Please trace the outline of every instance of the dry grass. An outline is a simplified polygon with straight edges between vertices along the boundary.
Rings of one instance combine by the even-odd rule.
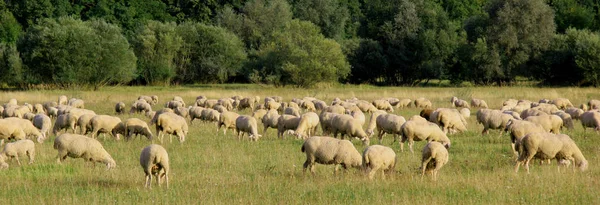
[[[480,136],[481,127],[473,117],[469,120],[468,132],[451,136],[450,162],[441,171],[438,181],[431,181],[429,177],[421,178],[418,172],[420,153],[400,152],[397,143],[392,145],[391,135],[384,137],[384,145],[392,146],[399,156],[396,171],[384,180],[379,177],[371,181],[355,169],[334,176],[332,166],[317,165],[315,176],[301,172],[306,155],[300,152],[302,141],[290,138],[276,139],[274,129],[257,142],[239,141],[231,131],[225,137],[221,132],[217,133],[214,124],[194,122],[184,144],[176,142],[163,144],[170,154],[172,171],[170,189],[158,188],[147,190],[143,188],[144,176],[138,160],[141,149],[150,143],[144,139],[127,142],[100,137],[101,142],[117,162],[117,169],[107,171],[99,164],[93,167],[79,159],[69,159],[61,165],[55,163],[56,152],[52,147],[52,141],[37,145],[37,156],[34,164],[21,167],[10,161],[11,169],[0,171],[0,179],[3,188],[0,192],[0,203],[21,204],[41,203],[45,204],[114,203],[121,204],[144,203],[195,204],[358,204],[368,203],[401,204],[415,203],[442,204],[599,204],[600,178],[599,173],[600,135],[588,129],[586,133],[578,123],[574,131],[564,131],[577,142],[590,164],[589,171],[557,173],[556,162],[551,165],[534,165],[529,175],[523,169],[517,174],[513,173],[514,160],[507,135],[499,136],[497,130],[486,136]],[[5,102],[12,98],[18,99],[19,103],[53,101],[61,94],[84,99],[87,107],[99,114],[114,114],[113,105],[120,101],[130,104],[140,95],[158,95],[161,104],[153,107],[157,109],[174,96],[181,96],[190,104],[199,95],[215,98],[229,97],[234,95],[251,96],[281,96],[288,101],[294,97],[313,96],[330,102],[334,97],[346,98],[355,97],[368,100],[384,97],[410,98],[425,97],[431,99],[435,107],[448,107],[450,96],[458,96],[468,100],[472,97],[485,99],[491,107],[499,108],[504,99],[512,98],[536,101],[543,98],[567,97],[576,105],[600,98],[598,89],[586,88],[477,87],[471,88],[382,88],[367,86],[347,86],[311,90],[240,85],[204,85],[193,87],[110,87],[95,91],[37,91],[0,93],[0,101]],[[395,112],[407,118],[418,113],[417,109],[410,108]],[[122,120],[133,116],[149,121],[142,115],[121,115]],[[353,141],[359,152],[365,148],[359,141]],[[421,150],[425,143],[416,142],[414,150]]]

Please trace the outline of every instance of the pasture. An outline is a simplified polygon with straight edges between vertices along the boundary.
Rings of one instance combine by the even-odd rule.
[[[518,174],[514,172],[515,159],[510,149],[509,134],[499,135],[499,130],[491,130],[489,135],[481,136],[482,126],[476,123],[475,114],[478,109],[471,109],[467,133],[448,135],[452,141],[449,163],[441,169],[437,181],[432,181],[430,176],[421,177],[419,171],[421,151],[426,142],[415,142],[415,153],[401,152],[398,143],[393,144],[391,134],[384,137],[383,145],[390,146],[395,150],[398,158],[395,172],[383,179],[378,175],[371,181],[361,171],[353,169],[333,175],[333,166],[316,164],[316,175],[304,174],[302,166],[306,157],[300,150],[303,141],[289,135],[282,139],[276,138],[276,130],[271,129],[255,143],[245,139],[239,141],[232,130],[217,133],[215,124],[196,121],[189,125],[189,132],[183,145],[175,139],[170,143],[166,140],[162,145],[168,150],[171,166],[169,189],[158,187],[154,181],[151,190],[143,188],[144,174],[139,164],[140,151],[151,142],[145,139],[137,139],[127,142],[104,136],[98,138],[117,163],[117,168],[107,171],[102,163],[92,167],[81,159],[68,158],[63,164],[56,164],[56,151],[52,147],[54,136],[42,144],[36,144],[36,158],[34,164],[19,166],[11,160],[9,170],[0,170],[0,203],[5,204],[141,204],[145,203],[180,204],[365,204],[373,203],[392,204],[422,203],[427,204],[600,204],[600,158],[600,134],[589,129],[585,132],[579,121],[575,122],[575,130],[561,130],[573,138],[589,162],[589,170],[582,172],[569,170],[558,173],[555,160],[550,165],[534,163],[529,175],[522,167]],[[499,109],[506,98],[525,99],[537,102],[541,98],[568,98],[577,106],[591,99],[600,99],[600,89],[586,88],[479,87],[471,88],[418,88],[396,87],[346,86],[323,89],[272,88],[252,85],[205,85],[192,87],[106,87],[96,91],[55,90],[49,91],[1,92],[0,102],[5,102],[14,97],[20,104],[56,101],[60,94],[85,100],[85,108],[93,110],[98,114],[114,114],[114,105],[122,100],[128,106],[141,95],[158,95],[159,103],[152,108],[157,111],[174,96],[180,96],[190,105],[198,95],[206,95],[210,100],[237,95],[266,97],[281,95],[286,102],[295,97],[313,96],[329,103],[336,97],[343,99],[354,97],[370,101],[383,97],[410,98],[424,97],[430,99],[435,107],[450,107],[450,97],[455,96],[470,101],[471,97],[485,99],[491,108]],[[394,113],[408,118],[419,113],[419,108],[396,109]],[[140,114],[124,114],[121,119],[136,117],[149,122],[148,118]],[[360,153],[365,148],[359,140],[352,141]],[[377,140],[371,138],[371,144],[378,144]],[[239,113],[250,114],[248,109]],[[260,133],[263,126],[259,121]]]

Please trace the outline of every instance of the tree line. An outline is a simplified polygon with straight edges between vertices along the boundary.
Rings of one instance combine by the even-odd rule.
[[[519,77],[535,80],[547,85],[600,86],[600,3],[595,0],[325,0],[230,0],[216,1],[170,0],[0,0],[0,87],[25,87],[33,85],[74,86],[95,86],[122,84],[163,85],[176,84],[245,82],[308,87],[321,83],[341,83],[387,85],[413,85],[434,79],[449,80],[453,83],[470,82],[477,85],[509,85]]]

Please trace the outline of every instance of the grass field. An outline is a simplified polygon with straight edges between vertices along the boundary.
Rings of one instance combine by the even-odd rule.
[[[551,165],[533,165],[530,175],[523,169],[514,174],[514,163],[508,135],[492,130],[489,135],[480,136],[482,125],[476,124],[474,115],[478,110],[472,109],[467,132],[448,136],[452,141],[449,163],[441,170],[437,182],[427,177],[422,180],[417,170],[424,142],[415,142],[415,154],[400,152],[398,144],[392,144],[391,136],[384,137],[383,145],[390,146],[396,151],[398,158],[395,172],[384,180],[378,175],[372,182],[356,169],[333,175],[333,166],[317,165],[315,176],[301,171],[306,155],[300,152],[302,141],[294,138],[277,139],[275,130],[270,129],[258,142],[238,141],[233,132],[217,133],[215,125],[194,121],[183,145],[175,141],[163,144],[170,156],[171,170],[169,189],[157,187],[154,181],[152,190],[143,189],[144,175],[139,163],[139,155],[142,148],[151,143],[145,139],[126,142],[102,137],[98,138],[117,163],[117,168],[107,171],[104,165],[98,164],[94,167],[80,159],[69,158],[62,164],[56,164],[56,151],[52,147],[54,137],[42,144],[36,144],[37,155],[34,164],[20,167],[12,160],[9,169],[0,171],[0,204],[134,204],[149,203],[172,204],[355,204],[377,203],[392,204],[600,204],[600,158],[600,134],[589,129],[585,132],[577,120],[575,130],[562,130],[574,139],[589,162],[589,169],[585,172],[557,172],[555,160]],[[153,107],[156,111],[174,96],[180,96],[190,104],[199,95],[215,98],[238,96],[282,96],[287,102],[295,97],[313,96],[328,102],[337,97],[342,99],[356,97],[370,101],[382,97],[411,98],[425,97],[431,100],[435,107],[450,107],[449,99],[453,96],[468,100],[472,97],[485,99],[492,108],[499,108],[504,100],[510,98],[537,101],[542,98],[568,97],[575,105],[586,103],[590,99],[600,99],[600,90],[591,88],[543,88],[521,87],[425,88],[346,86],[323,89],[301,89],[262,87],[254,85],[204,85],[188,87],[106,87],[96,91],[57,90],[53,91],[0,92],[0,103],[13,98],[19,99],[19,104],[56,101],[59,94],[84,99],[87,107],[99,114],[114,114],[114,104],[121,101],[129,105],[140,95],[158,95],[160,104]],[[418,113],[420,109],[408,108],[394,112],[407,118]],[[149,121],[146,117],[136,114],[119,116],[123,119],[135,117]],[[352,141],[361,153],[364,147],[360,141]],[[248,110],[240,113],[250,114]]]

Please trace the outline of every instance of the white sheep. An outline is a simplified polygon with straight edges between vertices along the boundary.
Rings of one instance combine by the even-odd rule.
[[[81,116],[80,116],[78,120],[77,121],[76,127],[79,127],[80,129],[80,134],[85,135],[93,130],[89,122],[90,122],[92,118],[96,116],[95,114],[85,114]]]
[[[551,114],[558,116],[559,116],[562,120],[565,127],[570,130],[574,129],[574,125],[573,120],[570,114],[567,113],[561,110],[562,111],[558,111]]]
[[[69,122],[74,120],[76,119],[71,119],[72,116],[68,114],[62,114],[58,116],[55,122],[52,130],[52,134],[54,135],[58,135],[58,132],[63,130],[68,131],[69,127],[75,134],[75,127],[70,125],[72,124]]]
[[[391,104],[386,100],[380,99],[378,100],[374,100],[372,103],[376,109],[383,110],[390,112],[393,112],[394,110]]]
[[[190,107],[189,110],[190,124],[194,123],[193,122],[193,120],[198,119],[202,120],[202,111],[205,109],[202,107]]]
[[[263,136],[258,133],[258,130],[257,121],[254,117],[246,115],[240,115],[236,120],[235,124],[236,128],[235,129],[238,134],[238,140],[242,140],[241,139],[245,133],[248,133],[249,137],[251,141],[257,141],[258,139],[259,138]]]
[[[321,100],[315,100],[313,101],[316,111],[321,111],[327,107],[327,103]]]
[[[92,138],[96,138],[99,133],[109,133],[110,135],[114,137],[118,140],[120,139],[120,134],[115,131],[117,130],[114,130],[121,121],[122,120],[118,117],[111,116],[107,115],[97,115],[90,119],[89,124],[92,130],[91,135]]]
[[[257,110],[252,113],[252,117],[254,117],[258,121],[262,121],[263,117],[267,114],[267,110],[263,109],[259,109]]]
[[[68,97],[64,95],[62,95],[58,97],[58,105],[67,105],[68,101]]]
[[[348,114],[360,122],[361,126],[365,124],[366,120],[366,117],[362,111],[357,107],[354,108],[356,109],[350,110],[346,113]]]
[[[125,112],[125,103],[123,102],[118,102],[117,104],[116,102],[115,109],[116,114],[124,114]]]
[[[152,140],[154,136],[153,135],[147,123],[144,121],[137,118],[130,118],[122,122],[122,127],[123,126],[125,139],[128,140],[134,135],[141,135],[145,136],[148,140]]]
[[[179,107],[174,109],[174,113],[183,117],[184,118],[188,118],[189,114],[189,108],[181,107]]]
[[[423,177],[426,171],[432,171],[433,181],[437,180],[437,174],[440,169],[449,161],[449,154],[446,147],[442,144],[438,142],[432,141],[427,144],[422,150],[421,171],[421,177]]]
[[[46,139],[48,138],[50,134],[50,130],[52,123],[50,117],[49,117],[45,114],[41,113],[35,115],[33,121],[33,125],[40,130],[41,134],[42,134],[44,139]]]
[[[280,116],[276,110],[269,110],[263,117],[261,121],[262,122],[264,127],[263,131],[263,135],[267,136],[266,135],[266,131],[267,133],[268,128],[272,128],[277,129],[278,123],[279,118]]]
[[[172,109],[168,108],[163,108],[163,109],[156,111],[154,115],[152,117],[150,123],[150,125],[155,125],[153,124],[157,123],[158,119],[159,116],[165,113],[173,113],[174,115],[174,111]]]
[[[558,98],[551,101],[550,104],[554,104],[559,109],[564,110],[569,107],[574,107],[572,103],[571,103],[569,99],[563,98]]]
[[[321,126],[322,131],[322,135],[328,135],[332,133],[332,121],[335,116],[339,115],[339,114],[327,112],[321,112],[320,116],[319,114],[319,119]],[[382,112],[384,112],[383,110]]]
[[[318,127],[319,121],[319,117],[316,113],[312,112],[307,112],[300,117],[299,123],[294,133],[296,137],[300,138],[305,139],[314,135]]]
[[[463,117],[456,109],[438,108],[432,113],[429,120],[441,126],[444,133],[453,132],[464,132],[468,129],[466,128],[467,122]]]
[[[300,117],[295,117],[297,116],[283,114],[282,116],[281,114],[277,121],[277,127],[278,133],[277,137],[283,139],[284,135],[284,132],[288,130],[296,130],[300,121]]]
[[[370,141],[369,137],[363,129],[359,121],[355,119],[349,115],[342,114],[342,115],[335,115],[331,121],[332,130],[333,134],[337,139],[337,133],[341,134],[341,139],[344,139],[345,134],[349,136],[347,137],[352,137],[360,139],[364,145],[369,145]]]
[[[369,136],[370,138],[374,133],[374,131],[377,125],[376,122],[376,120],[378,116],[383,114],[387,114],[387,112],[380,110],[376,110],[378,111],[372,112],[370,120],[366,130],[365,131]]]
[[[151,103],[150,105],[148,102],[141,100],[135,101],[132,105],[129,113],[132,114],[137,112],[138,113],[147,113],[152,111]]]
[[[73,99],[70,99],[68,105],[72,107],[77,108],[83,109],[84,107],[84,101],[80,99],[71,98]]]
[[[379,145],[380,144],[382,144],[382,139],[384,134],[392,134],[394,138],[394,142],[398,141],[397,139],[399,134],[400,136],[401,134],[401,128],[402,126],[406,121],[404,117],[392,114],[381,114],[383,115],[379,115],[376,119],[376,125],[378,132]]]
[[[224,136],[226,133],[227,129],[235,129],[236,127],[236,120],[239,116],[239,114],[238,113],[226,111],[226,112],[221,113],[219,119],[217,127],[217,133],[221,127],[224,126]]]
[[[337,105],[334,105],[324,108],[322,112],[328,112],[338,114],[344,114],[345,112],[345,108],[343,106]]]
[[[522,138],[528,134],[532,133],[541,132],[546,132],[542,126],[538,124],[531,122],[523,120],[519,120],[511,119],[507,124],[505,130],[511,134],[511,147],[516,157],[518,149],[517,151],[516,143],[520,141]]]
[[[25,119],[10,117],[12,118],[7,118],[3,119],[6,121],[0,122],[0,123],[11,124],[9,125],[15,126],[21,129],[27,138],[28,137],[34,137],[38,143],[43,143],[43,139],[44,141],[45,139],[42,133],[33,125],[32,121],[30,121]]]
[[[394,169],[396,162],[396,155],[392,148],[380,145],[373,145],[366,148],[363,152],[363,169],[368,173],[368,177],[372,180],[378,170],[382,170],[382,177],[385,178],[385,172],[392,173]]]
[[[202,114],[200,119],[204,121],[211,122],[213,122],[218,123],[221,113],[220,113],[216,110],[209,108],[205,108],[207,109],[202,110],[201,114]]]
[[[169,163],[169,159],[167,151],[161,146],[156,144],[152,144],[145,147],[142,151],[140,155],[140,164],[144,170],[145,176],[145,187],[151,188],[152,176],[155,176],[157,180],[157,185],[161,187],[161,179],[164,178],[166,183],[167,189],[168,187],[169,176],[168,178],[170,168]]]
[[[420,97],[422,98],[417,98],[414,102],[416,108],[432,108],[432,102],[425,98]]]
[[[442,143],[445,147],[449,148],[451,143],[449,138],[446,135],[440,128],[439,126],[433,123],[425,121],[419,120],[412,121],[408,121],[403,124],[401,128],[402,132],[401,133],[402,138],[400,142],[402,152],[404,149],[404,142],[408,141],[408,143],[411,153],[414,153],[413,148],[414,141],[421,141],[425,140],[429,142],[436,141]]]
[[[57,161],[58,163],[62,163],[67,157],[76,158],[81,158],[85,161],[93,162],[99,162],[105,164],[107,168],[107,170],[116,167],[116,163],[109,153],[105,150],[100,142],[95,139],[87,137],[82,135],[74,134],[67,134],[65,133],[55,138],[54,145],[54,149],[58,150]]]
[[[470,113],[471,113],[469,109],[470,108],[463,108],[459,110],[459,112],[462,116],[465,120],[466,119],[470,118]]]
[[[168,112],[161,114],[158,118],[156,125],[156,131],[159,139],[162,144],[163,140],[163,136],[165,133],[169,135],[170,142],[172,142],[172,136],[173,134],[177,135],[180,143],[183,143],[188,132],[188,126],[186,120],[182,117],[174,113]]]
[[[406,99],[406,98],[404,99],[399,99],[401,100],[394,102],[396,103],[391,103],[391,102],[389,103],[393,106],[397,108],[405,108],[410,107],[410,106],[412,102],[412,100],[410,99]]]
[[[292,115],[298,117],[300,117],[300,113],[298,109],[298,108],[291,107],[287,107],[285,108],[283,113],[288,115]]]
[[[303,167],[305,172],[308,168],[313,175],[315,162],[321,164],[334,164],[336,173],[339,169],[340,164],[345,170],[350,167],[359,168],[362,166],[362,159],[361,155],[350,141],[337,139],[329,137],[322,137],[314,136],[307,139],[302,146],[301,151],[305,153],[307,157]]]
[[[473,107],[488,108],[488,106],[486,102],[484,100],[480,99],[472,98],[471,102],[471,106]]]
[[[19,155],[27,155],[29,158],[29,164],[32,164],[34,162],[35,154],[35,145],[33,141],[26,139],[24,140],[19,140],[11,143],[7,143],[4,148],[1,154],[0,155],[2,155],[7,159],[15,158],[19,166],[21,165],[20,161],[19,160]]]
[[[572,107],[570,108],[568,108],[564,111],[567,113],[571,115],[572,119],[579,120],[581,116],[585,111],[581,109]]]
[[[588,104],[589,109],[600,109],[600,100],[593,99],[589,101]]]
[[[470,107],[467,101],[460,99],[456,97],[452,97],[451,100],[451,102],[453,107],[457,107],[461,108],[462,107],[466,108],[470,108]]]
[[[482,131],[482,135],[487,134],[489,133],[489,129],[501,129],[500,136],[502,133],[502,131],[504,131],[509,121],[515,118],[511,115],[507,114],[502,111],[498,110],[484,109],[480,109],[477,113],[477,122],[482,124],[484,128]]]
[[[252,109],[254,106],[255,105],[254,98],[247,97],[242,99],[241,99],[238,105],[238,110],[243,110],[247,108]]]
[[[553,115],[544,115],[540,116],[531,116],[524,119],[524,120],[528,121],[533,122],[542,126],[546,132],[551,132],[556,134],[560,134],[560,129],[561,129],[563,125],[563,121],[562,120],[559,116]]]
[[[586,128],[590,127],[594,128],[595,131],[600,131],[600,113],[596,111],[586,111],[588,112],[584,112],[581,116],[581,123],[584,129],[585,131],[586,129]]]
[[[564,160],[572,161],[581,171],[585,171],[588,166],[588,162],[583,155],[575,143],[569,136],[562,134],[540,133],[531,133],[524,137],[519,144],[519,150],[520,154],[515,167],[515,172],[518,172],[520,164],[524,164],[526,170],[529,174],[529,164],[532,158],[536,158],[544,160],[549,159],[557,159],[559,166],[566,164],[561,162]]]

